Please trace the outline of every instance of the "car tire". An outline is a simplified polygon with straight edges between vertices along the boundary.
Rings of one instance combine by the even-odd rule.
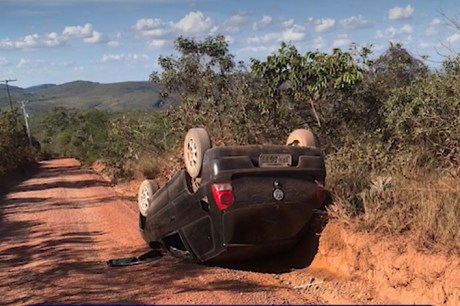
[[[186,169],[188,173],[192,178],[196,178],[200,175],[203,162],[204,153],[211,148],[211,142],[208,132],[203,128],[192,128],[187,132],[184,142],[184,158]]]
[[[311,131],[312,130],[302,129],[297,129],[292,132],[291,133],[288,138],[286,144],[289,145],[305,147],[315,147],[316,145],[315,137]]]
[[[147,212],[152,202],[152,200],[153,196],[158,189],[159,188],[157,183],[153,180],[144,180],[141,184],[139,188],[138,195],[138,205],[140,214],[144,217],[148,216],[147,215]]]

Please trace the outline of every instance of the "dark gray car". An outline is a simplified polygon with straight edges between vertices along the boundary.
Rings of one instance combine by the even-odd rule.
[[[326,172],[322,152],[314,146],[314,139],[310,131],[304,130],[295,130],[288,140],[288,145],[258,145],[210,147],[209,137],[204,129],[194,129],[190,140],[190,130],[187,135],[184,146],[186,168],[178,171],[166,185],[159,189],[153,180],[145,180],[139,188],[139,226],[143,237],[148,243],[159,242],[176,256],[191,258],[198,261],[227,261],[268,255],[287,250],[299,241],[315,210],[323,207],[326,194],[324,187]]]

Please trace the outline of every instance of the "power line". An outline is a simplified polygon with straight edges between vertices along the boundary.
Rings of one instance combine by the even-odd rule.
[[[8,99],[10,106],[11,110],[13,110],[13,106],[12,104],[11,97],[8,84],[10,82],[18,81],[16,79],[12,80],[13,79],[8,80],[8,79],[6,80],[0,80],[0,83],[5,83],[6,85],[6,87]]]

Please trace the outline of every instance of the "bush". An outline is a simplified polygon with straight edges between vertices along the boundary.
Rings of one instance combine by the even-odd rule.
[[[104,112],[96,110],[82,111],[70,110],[60,107],[54,109],[43,118],[43,123],[44,135],[42,135],[43,150],[50,155],[65,157],[73,157],[77,158],[85,164],[89,165],[101,157],[102,149],[107,146],[108,136],[107,132],[108,118],[108,114]]]
[[[101,151],[101,156],[109,167],[112,175],[117,178],[122,177],[133,177],[140,172],[146,177],[153,177],[159,170],[159,166],[157,160],[161,158],[165,153],[170,151],[174,146],[169,118],[164,113],[152,112],[146,113],[135,113],[122,115],[111,119],[109,123],[107,132],[108,138],[107,144]]]
[[[5,112],[0,112],[0,127],[1,125],[0,134],[0,177],[4,176],[8,173],[16,169],[21,166],[34,161],[37,151],[34,147],[30,146],[28,138],[24,126],[19,122],[15,111],[9,111]]]
[[[406,87],[394,91],[390,97],[385,107],[387,128],[389,133],[396,142],[399,149],[403,150],[411,146],[418,146],[418,152],[430,153],[425,164],[429,164],[434,158],[450,164],[460,164],[460,158],[460,80],[459,76],[437,74],[417,81]]]

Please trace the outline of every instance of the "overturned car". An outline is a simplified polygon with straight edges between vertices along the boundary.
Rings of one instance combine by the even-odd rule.
[[[315,210],[321,208],[324,204],[326,193],[324,186],[326,173],[323,154],[315,145],[315,139],[311,131],[303,129],[293,131],[289,136],[286,145],[255,145],[211,147],[211,142],[208,134],[204,128],[189,129],[184,142],[185,169],[181,169],[160,189],[154,180],[144,180],[139,189],[138,199],[139,211],[139,227],[144,240],[150,244],[160,244],[175,256],[189,258],[198,261],[230,261],[268,255],[287,250],[299,241]]]

